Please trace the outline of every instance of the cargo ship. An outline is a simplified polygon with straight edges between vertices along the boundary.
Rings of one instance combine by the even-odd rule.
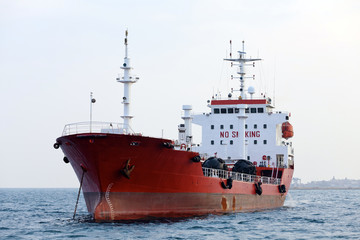
[[[123,74],[116,79],[124,85],[122,123],[106,122],[85,122],[69,124],[65,126],[61,137],[57,138],[53,148],[61,148],[64,154],[64,162],[70,163],[79,180],[88,211],[96,221],[112,221],[157,218],[172,218],[273,209],[283,206],[292,179],[294,168],[294,149],[291,140],[293,136],[293,128],[289,121],[290,113],[283,111],[275,111],[271,99],[262,95],[255,97],[255,90],[252,86],[246,87],[246,78],[254,78],[246,75],[246,67],[255,67],[255,62],[262,60],[255,58],[247,58],[243,41],[242,50],[237,52],[235,57],[230,56],[223,60],[231,62],[231,67],[237,67],[236,76],[230,77],[239,81],[239,88],[230,90],[225,99],[214,94],[207,102],[208,111],[200,114],[193,114],[191,105],[183,105],[182,123],[178,125],[178,139],[170,139],[145,136],[133,130],[131,126],[131,86],[140,79],[131,74],[132,68],[128,54],[128,35],[126,30],[125,39],[125,58],[121,67]],[[201,143],[194,143],[192,129],[192,124],[198,124],[202,130]]]

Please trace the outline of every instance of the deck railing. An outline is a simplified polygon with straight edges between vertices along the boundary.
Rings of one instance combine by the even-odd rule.
[[[134,134],[134,132],[129,126],[129,130],[130,131],[126,132],[125,126],[123,123],[103,122],[96,122],[92,121],[94,122],[82,122],[69,124],[65,125],[62,135],[64,136],[68,135],[86,133],[103,133],[122,134]]]
[[[235,172],[217,169],[207,168],[203,167],[202,169],[203,169],[204,176],[210,177],[225,178],[231,178],[234,180],[245,182],[261,182],[264,184],[270,184],[279,185],[281,181],[281,179],[280,178],[276,178],[263,176],[252,175],[248,174]]]

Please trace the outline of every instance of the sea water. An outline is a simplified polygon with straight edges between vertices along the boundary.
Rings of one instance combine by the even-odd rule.
[[[77,196],[77,189],[0,189],[0,239],[219,239],[353,239],[360,239],[360,190],[290,190],[284,206],[279,209],[244,213],[236,213],[221,215],[212,215],[174,220],[170,219],[161,219],[149,221],[142,221],[107,223],[97,223],[93,221],[87,212],[84,200],[81,195],[75,220],[72,219]]]

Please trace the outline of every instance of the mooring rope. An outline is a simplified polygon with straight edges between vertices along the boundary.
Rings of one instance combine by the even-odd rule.
[[[82,175],[79,189],[77,199],[75,208],[73,218],[74,221],[75,219],[75,217],[77,209],[79,199],[80,195],[83,182],[84,175],[85,173],[85,171],[82,167],[83,172]]]

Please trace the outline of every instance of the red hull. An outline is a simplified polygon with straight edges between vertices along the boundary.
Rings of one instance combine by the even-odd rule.
[[[131,135],[109,134],[99,134],[79,134],[60,137],[57,140],[80,180],[83,173],[82,166],[87,170],[85,174],[82,187],[88,210],[96,220],[104,221],[134,219],[150,217],[181,217],[214,213],[248,211],[281,207],[285,201],[286,193],[279,193],[278,185],[268,184],[262,184],[263,195],[256,195],[253,182],[234,181],[231,189],[222,188],[221,183],[225,179],[204,176],[200,162],[194,162],[190,159],[199,154],[195,152],[180,151],[164,147],[164,142],[172,142],[169,140]],[[283,169],[281,183],[289,190],[293,169]],[[135,166],[128,179],[122,172],[126,166],[130,158],[130,167]]]

